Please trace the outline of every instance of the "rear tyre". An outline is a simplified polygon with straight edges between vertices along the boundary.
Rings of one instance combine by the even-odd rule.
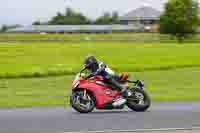
[[[95,107],[95,100],[94,96],[86,91],[85,92],[85,99],[84,96],[84,90],[78,90],[73,92],[72,93],[72,94],[70,98],[70,104],[74,110],[75,109],[78,112],[83,113],[87,113],[92,112]]]
[[[134,111],[139,112],[145,112],[150,106],[151,105],[151,101],[149,96],[144,90],[137,88],[135,88],[131,90],[133,94],[133,96],[127,98],[127,106]]]

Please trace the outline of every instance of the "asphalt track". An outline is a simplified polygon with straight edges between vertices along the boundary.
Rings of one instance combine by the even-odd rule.
[[[118,130],[127,130],[123,132],[128,132],[131,130],[137,132],[142,132],[143,129],[146,129],[145,133],[150,129],[167,129],[188,128],[188,132],[185,131],[184,133],[191,133],[189,128],[195,127],[200,127],[200,102],[193,102],[191,103],[156,103],[152,104],[151,108],[147,112],[141,113],[134,112],[127,109],[123,110],[103,111],[95,111],[89,114],[80,114],[76,112],[70,108],[59,107],[39,108],[10,109],[0,109],[0,133],[59,133],[70,132],[97,131],[114,130],[115,133]],[[182,133],[182,130],[177,130],[176,133]],[[193,133],[200,133],[200,130],[198,130]],[[163,131],[164,133],[168,133],[167,131]],[[159,132],[155,130],[156,133]]]

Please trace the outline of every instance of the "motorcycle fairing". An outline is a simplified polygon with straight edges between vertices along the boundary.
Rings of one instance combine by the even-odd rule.
[[[78,88],[74,88],[74,89],[78,89],[80,88],[88,90],[90,92],[92,92],[96,99],[96,108],[100,109],[107,108],[104,106],[108,104],[106,103],[112,103],[112,102],[116,97],[120,96],[119,93],[120,92],[114,91],[107,85],[102,85],[105,83],[100,84],[100,82],[101,81],[92,81],[80,80],[80,82]],[[99,83],[95,83],[98,82],[99,82]]]

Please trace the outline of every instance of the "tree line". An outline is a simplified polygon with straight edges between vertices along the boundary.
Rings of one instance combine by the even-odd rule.
[[[45,24],[52,25],[77,25],[94,24],[100,25],[107,24],[119,24],[119,16],[117,12],[111,12],[113,13],[105,12],[102,16],[98,17],[95,21],[91,20],[83,14],[79,12],[77,12],[70,8],[66,8],[65,12],[63,13],[59,12],[54,16],[50,19],[50,21],[41,23],[43,22],[37,21],[33,22],[33,25],[41,25]]]
[[[4,25],[6,24],[2,25],[1,29],[0,27],[0,32],[6,32],[7,30],[19,27],[20,27],[22,26],[18,24],[12,25]]]

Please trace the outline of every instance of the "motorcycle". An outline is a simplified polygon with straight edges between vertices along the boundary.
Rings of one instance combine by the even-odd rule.
[[[126,87],[131,95],[127,97],[125,101],[121,100],[119,102],[115,100],[118,99],[122,98],[122,96],[120,92],[116,91],[116,89],[110,84],[105,82],[103,77],[97,75],[89,78],[84,75],[86,74],[82,73],[87,69],[83,69],[78,73],[73,81],[72,86],[72,93],[70,97],[70,104],[74,110],[75,109],[78,112],[83,113],[87,113],[91,112],[95,109],[93,108],[107,110],[118,109],[122,109],[126,106],[132,110],[138,112],[144,112],[150,107],[151,103],[150,97],[144,88],[144,82],[139,80],[135,81],[132,81],[128,80],[128,76],[124,75],[120,77],[118,82],[122,85]],[[131,88],[130,84],[134,84]]]

